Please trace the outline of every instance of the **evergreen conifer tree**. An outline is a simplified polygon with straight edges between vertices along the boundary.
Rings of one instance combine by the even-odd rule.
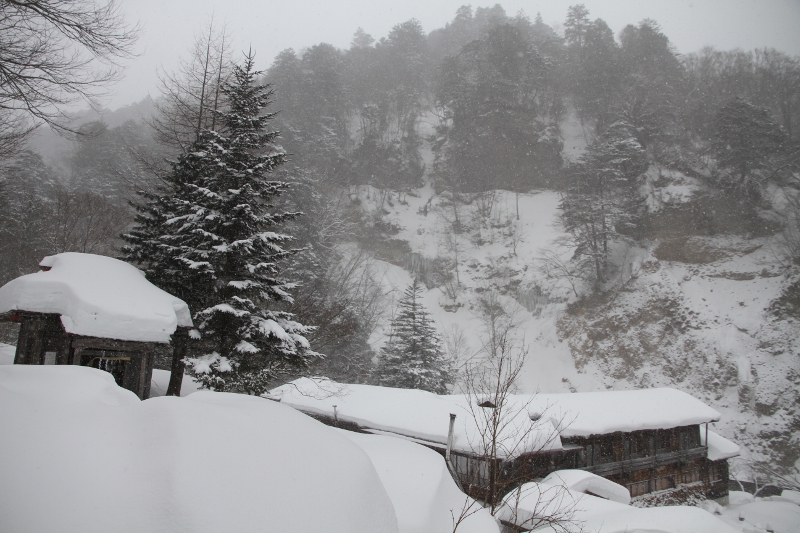
[[[137,228],[127,236],[126,258],[142,265],[154,283],[186,300],[193,312],[203,354],[186,360],[193,368],[197,380],[207,388],[261,394],[281,370],[304,368],[317,354],[311,350],[305,336],[311,329],[296,322],[285,308],[292,300],[289,291],[293,286],[278,277],[278,263],[295,251],[283,247],[292,238],[275,230],[284,222],[296,217],[301,213],[277,212],[270,202],[286,189],[285,182],[267,179],[267,174],[286,161],[285,154],[272,146],[278,133],[268,131],[266,126],[275,113],[263,113],[272,93],[268,86],[257,85],[252,54],[247,54],[243,66],[235,66],[233,80],[222,88],[227,104],[218,117],[219,131],[203,131],[191,148],[175,162],[169,176],[170,194],[149,196],[147,204],[141,207]]]
[[[422,289],[416,278],[405,292],[399,303],[399,311],[392,321],[390,339],[381,351],[381,356],[375,372],[378,384],[392,387],[420,389],[439,394],[447,394],[447,384],[452,383],[455,377],[455,369],[452,361],[447,358],[441,346],[441,342],[429,314],[422,303]]]

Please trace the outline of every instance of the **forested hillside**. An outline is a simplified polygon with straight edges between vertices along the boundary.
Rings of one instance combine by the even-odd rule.
[[[350,382],[374,382],[398,296],[414,276],[427,288],[425,299],[449,355],[463,362],[485,348],[478,335],[489,299],[500,307],[520,306],[520,329],[531,354],[518,386],[546,390],[674,386],[691,392],[726,415],[718,430],[748,447],[747,461],[768,460],[784,472],[800,459],[800,59],[775,50],[704,50],[679,55],[655,20],[634,21],[617,34],[580,4],[569,9],[560,28],[498,6],[459,9],[450,23],[427,34],[416,19],[398,23],[387,36],[370,36],[359,28],[346,51],[324,43],[281,51],[260,75],[271,88],[269,127],[281,133],[266,143],[271,154],[288,154],[271,175],[290,184],[282,195],[268,199],[274,212],[305,214],[286,218],[284,231],[295,238],[280,270],[292,291],[275,307],[309,326],[310,348],[324,355],[302,372]],[[79,135],[67,142],[44,135],[2,166],[0,177],[0,284],[34,269],[43,255],[70,250],[120,256],[121,238],[134,224],[135,207],[169,184],[170,167],[193,150],[203,131],[216,131],[226,110],[222,92],[238,59],[224,33],[210,25],[187,54],[181,71],[164,76],[161,98],[111,113],[75,119]]]

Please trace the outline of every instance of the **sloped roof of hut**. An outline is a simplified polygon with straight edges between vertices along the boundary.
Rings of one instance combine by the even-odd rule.
[[[140,270],[127,263],[110,257],[79,253],[62,253],[44,258],[40,264],[43,271],[21,276],[0,288],[0,314],[21,311],[61,315],[61,322],[68,333],[79,335],[140,342],[168,342],[177,327],[192,327],[190,312],[186,303],[151,284]]]

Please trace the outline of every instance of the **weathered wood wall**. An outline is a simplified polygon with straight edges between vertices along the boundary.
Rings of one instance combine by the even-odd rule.
[[[135,393],[141,400],[149,397],[153,366],[154,343],[137,342],[73,335],[66,332],[58,314],[47,314],[19,312],[13,318],[20,323],[20,327],[14,363],[34,365],[53,364],[87,365],[99,358],[130,358],[125,363],[124,374],[119,385]]]

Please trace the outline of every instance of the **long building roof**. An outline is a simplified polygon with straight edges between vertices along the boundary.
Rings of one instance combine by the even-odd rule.
[[[720,413],[686,393],[670,388],[641,390],[554,394],[512,395],[508,397],[498,438],[502,449],[498,456],[512,457],[526,452],[562,449],[561,437],[577,437],[643,430],[665,429],[720,420]],[[438,395],[418,390],[342,384],[326,380],[302,378],[271,391],[271,397],[306,412],[354,423],[359,426],[443,445],[447,442],[450,413],[456,414],[453,450],[478,453],[485,442],[485,420],[491,417],[491,409],[477,406],[482,401],[462,395]],[[524,433],[528,434],[522,443],[520,436]]]

